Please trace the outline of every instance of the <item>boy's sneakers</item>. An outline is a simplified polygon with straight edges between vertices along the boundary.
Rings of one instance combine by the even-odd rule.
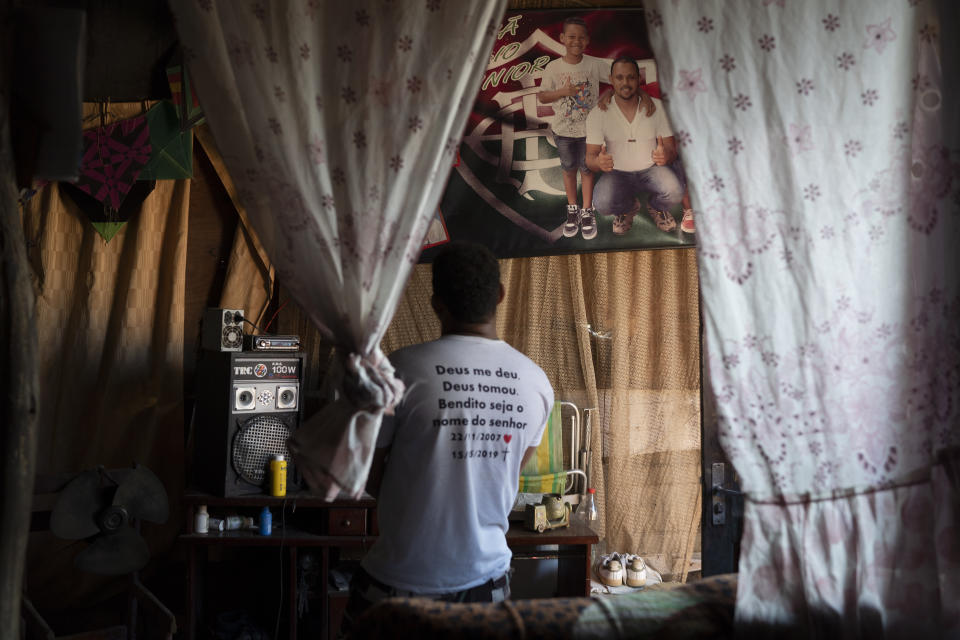
[[[694,213],[692,209],[684,209],[680,226],[682,231],[685,233],[691,234],[695,233]]]
[[[589,240],[595,238],[597,234],[597,221],[595,208],[591,207],[590,208],[582,209],[580,213],[580,222],[582,233],[583,240]],[[566,234],[566,227],[565,229],[565,236]]]
[[[567,204],[567,217],[563,229],[563,236],[568,238],[576,236],[580,228],[581,218],[581,210],[577,204]]]
[[[658,210],[649,205],[647,207],[648,211],[656,225],[661,231],[668,232],[676,228],[676,222],[672,215],[667,211]]]

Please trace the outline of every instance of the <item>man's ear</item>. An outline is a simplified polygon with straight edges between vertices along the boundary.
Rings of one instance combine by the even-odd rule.
[[[499,286],[499,294],[497,302],[498,305],[502,302],[505,297],[505,289],[503,283],[501,282]]]
[[[437,295],[433,294],[431,298],[431,306],[434,312],[439,316],[444,308],[443,304]]]

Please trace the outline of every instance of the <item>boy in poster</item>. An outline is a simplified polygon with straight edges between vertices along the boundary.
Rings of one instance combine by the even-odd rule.
[[[543,72],[538,97],[542,103],[552,105],[555,116],[551,124],[560,159],[564,186],[567,198],[566,219],[563,230],[564,237],[574,237],[580,230],[585,241],[597,237],[596,214],[592,206],[594,176],[585,164],[585,125],[587,113],[597,104],[600,80],[605,77],[606,64],[603,60],[584,54],[589,38],[585,22],[579,17],[570,17],[563,20],[559,41],[565,46],[565,55],[548,63]],[[581,174],[584,208],[578,207],[577,172]]]

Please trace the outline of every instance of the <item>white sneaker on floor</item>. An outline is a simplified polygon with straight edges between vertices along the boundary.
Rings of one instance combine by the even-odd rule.
[[[641,587],[646,585],[647,579],[647,568],[645,562],[640,556],[628,554],[625,558],[626,569],[625,572],[625,581],[628,586],[635,587]]]
[[[611,554],[601,556],[597,566],[597,573],[602,583],[608,586],[623,586],[625,577],[621,554],[615,552]]]

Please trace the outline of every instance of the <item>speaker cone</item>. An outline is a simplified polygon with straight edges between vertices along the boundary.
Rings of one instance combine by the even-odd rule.
[[[297,405],[297,391],[296,387],[288,386],[277,386],[276,401],[276,407],[279,409],[296,409]]]
[[[233,440],[232,453],[232,463],[237,474],[246,481],[259,486],[264,483],[269,462],[275,455],[283,455],[289,460],[289,453],[286,442],[292,433],[286,423],[277,417],[268,415],[257,415],[243,422]]]
[[[254,387],[239,386],[235,388],[235,402],[234,411],[248,411],[256,409],[256,388]]]

